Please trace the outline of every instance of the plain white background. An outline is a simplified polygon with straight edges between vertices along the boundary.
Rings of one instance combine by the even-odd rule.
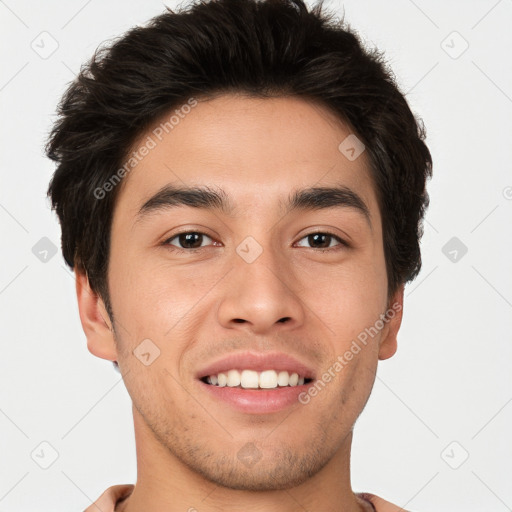
[[[434,179],[428,184],[431,197],[422,244],[423,268],[418,278],[407,286],[398,354],[381,364],[371,399],[356,425],[352,459],[353,489],[376,493],[408,509],[420,512],[512,510],[512,445],[510,436],[512,419],[511,337],[512,319],[511,227],[512,223],[512,59],[512,1],[329,1],[324,3],[357,30],[368,45],[383,49],[414,112],[424,120],[434,161]],[[0,386],[0,511],[83,511],[108,485],[136,482],[135,452],[130,398],[112,365],[89,354],[79,321],[72,274],[65,266],[60,251],[53,255],[51,248],[60,246],[60,229],[44,195],[54,167],[43,155],[43,144],[54,117],[56,105],[67,85],[99,44],[162,12],[164,4],[158,1],[84,0],[34,2],[7,0],[0,2],[1,36],[0,100],[1,104],[0,271],[0,327],[1,331]]]

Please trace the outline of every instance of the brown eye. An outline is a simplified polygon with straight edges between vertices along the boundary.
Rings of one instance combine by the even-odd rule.
[[[202,242],[206,239],[213,240],[203,233],[197,232],[185,232],[177,234],[165,241],[165,245],[171,245],[179,249],[188,250],[198,249],[202,247]],[[179,246],[171,242],[176,239]]]
[[[348,247],[348,244],[338,236],[328,232],[315,232],[305,236],[302,240],[307,239],[307,242],[310,244],[311,248],[322,250],[328,250],[333,249],[337,246],[343,246]],[[331,245],[333,241],[337,241],[338,244]]]

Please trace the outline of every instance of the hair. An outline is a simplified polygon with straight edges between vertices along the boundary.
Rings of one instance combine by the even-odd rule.
[[[62,227],[62,252],[67,265],[87,274],[91,288],[101,296],[112,319],[107,277],[111,227],[114,207],[120,186],[99,198],[95,192],[119,171],[137,140],[162,116],[193,97],[206,99],[225,94],[242,94],[262,98],[293,96],[325,106],[352,129],[365,146],[381,214],[389,299],[404,284],[414,279],[421,269],[420,240],[423,234],[423,217],[429,202],[425,181],[432,176],[432,158],[424,141],[426,136],[423,122],[412,113],[381,51],[364,47],[357,33],[343,21],[323,12],[322,0],[310,10],[302,0],[200,0],[177,12],[169,8],[144,26],[132,28],[121,37],[99,48],[65,92],[58,107],[58,117],[47,142],[46,155],[58,164],[47,191]]]

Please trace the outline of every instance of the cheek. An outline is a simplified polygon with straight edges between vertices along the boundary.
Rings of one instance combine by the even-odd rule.
[[[355,356],[344,368],[343,372],[345,372],[339,391],[341,395],[341,401],[347,410],[352,411],[358,416],[364,407],[370,395],[374,383],[378,360],[371,347],[363,349],[361,353]]]
[[[151,262],[146,259],[129,259],[126,254],[110,272],[110,281],[112,306],[117,323],[121,325],[122,342],[126,349],[132,350],[145,339],[150,339],[159,347],[177,353],[189,343],[194,331],[198,330],[211,308],[205,308],[206,298],[225,273],[219,267],[215,268],[211,265],[177,265],[159,261]]]
[[[387,278],[378,267],[375,262],[365,265],[355,260],[343,262],[336,267],[328,269],[317,267],[305,267],[295,275],[300,284],[301,298],[311,309],[330,331],[334,338],[345,340],[349,337],[356,337],[362,330],[373,325],[379,317],[385,310],[387,293]]]

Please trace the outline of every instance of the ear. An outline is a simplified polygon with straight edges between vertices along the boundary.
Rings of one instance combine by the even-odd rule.
[[[117,352],[113,330],[110,320],[103,301],[97,293],[92,290],[86,273],[79,271],[75,269],[77,299],[81,324],[87,339],[88,350],[95,356],[113,361],[117,360]]]
[[[395,293],[388,305],[388,308],[386,312],[387,318],[382,333],[379,350],[379,359],[384,360],[390,358],[396,353],[397,347],[397,335],[401,325],[402,320],[404,285],[402,285]]]

